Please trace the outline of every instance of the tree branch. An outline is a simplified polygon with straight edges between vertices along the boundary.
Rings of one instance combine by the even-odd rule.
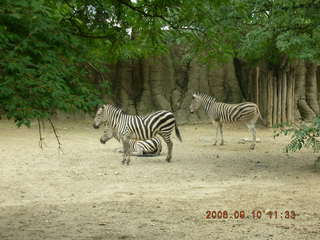
[[[102,72],[97,69],[92,63],[88,62],[87,61],[88,66],[89,66],[95,71],[99,74],[102,80],[105,81],[105,79]]]
[[[43,149],[43,142],[44,138],[42,136],[41,124],[39,118],[37,120],[38,124],[39,136],[39,146],[41,149],[42,151]]]
[[[82,37],[92,39],[104,39],[112,41],[114,40],[114,37],[110,35],[91,35],[78,31],[80,32],[71,32],[71,34]]]
[[[56,138],[58,143],[58,149],[62,152],[63,152],[62,149],[61,145],[62,147],[62,144],[61,143],[58,135],[54,125],[51,119],[49,118],[48,120],[50,123]]]

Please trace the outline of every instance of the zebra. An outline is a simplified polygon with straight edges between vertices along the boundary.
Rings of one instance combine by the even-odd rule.
[[[129,149],[132,154],[132,155],[141,156],[145,155],[146,156],[148,155],[152,156],[159,155],[162,150],[162,146],[161,141],[158,137],[156,137],[149,139],[140,141],[136,141],[131,139],[129,141]],[[118,133],[117,133],[115,129],[107,128],[106,128],[103,135],[101,136],[100,141],[103,145],[104,144],[112,138],[114,137],[118,142],[120,142],[120,138]]]
[[[256,130],[255,125],[259,117],[262,119],[258,106],[254,103],[250,102],[246,102],[235,104],[229,104],[221,102],[217,102],[215,98],[211,96],[201,93],[194,93],[192,96],[192,102],[190,106],[190,112],[192,113],[200,108],[201,106],[208,115],[213,124],[217,122],[216,132],[216,136],[214,144],[215,145],[217,144],[218,132],[220,132],[221,140],[220,146],[224,144],[223,133],[222,127],[224,122],[244,122],[252,134],[253,139],[253,143],[249,146],[252,151],[255,147],[256,141]]]
[[[135,115],[131,115],[124,113],[122,109],[109,104],[106,104],[99,107],[96,113],[94,120],[93,127],[95,128],[99,128],[101,124],[106,124],[108,127],[116,129],[123,144],[123,157],[122,164],[127,164],[128,166],[130,162],[129,139],[140,140],[146,140],[154,137],[159,134],[164,140],[167,145],[168,151],[166,159],[167,163],[171,161],[172,155],[173,144],[170,137],[174,127],[176,135],[180,141],[182,141],[180,133],[175,119],[173,113],[163,110],[159,111],[143,116]]]

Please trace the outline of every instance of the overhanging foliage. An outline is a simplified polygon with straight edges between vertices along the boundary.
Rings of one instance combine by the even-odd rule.
[[[318,62],[320,55],[320,19],[318,15],[320,1],[316,0],[275,1],[265,0],[151,0],[132,1],[128,0],[18,0],[14,1],[4,0],[0,4],[0,79],[0,111],[7,116],[16,120],[18,125],[24,124],[29,125],[31,120],[48,118],[58,110],[67,111],[89,111],[100,101],[98,89],[88,81],[86,65],[95,66],[100,72],[104,69],[102,63],[160,54],[166,51],[168,44],[183,44],[189,47],[188,55],[203,53],[204,58],[214,58],[219,61],[236,57],[253,62],[266,61],[279,66],[286,59],[305,59]]]

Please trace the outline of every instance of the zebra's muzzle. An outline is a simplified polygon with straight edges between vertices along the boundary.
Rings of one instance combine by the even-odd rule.
[[[98,129],[99,127],[99,125],[93,124],[93,128]]]

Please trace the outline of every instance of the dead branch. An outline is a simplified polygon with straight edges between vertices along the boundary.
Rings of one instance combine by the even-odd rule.
[[[87,65],[91,67],[92,69],[98,73],[103,81],[105,81],[105,79],[102,72],[95,67],[92,63],[88,62],[87,61]]]
[[[58,147],[59,151],[63,152],[62,149],[62,145],[61,143],[55,127],[51,119],[49,118],[48,120],[51,126],[56,138],[58,143]]]

